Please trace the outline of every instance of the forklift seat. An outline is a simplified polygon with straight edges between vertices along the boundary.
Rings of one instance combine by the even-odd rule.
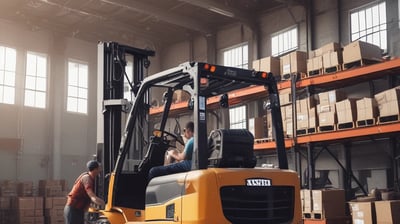
[[[256,164],[256,159],[254,155],[253,149],[254,145],[254,138],[251,132],[245,129],[218,129],[212,131],[209,136],[208,140],[209,152],[208,159],[209,167],[213,167],[226,168],[230,167],[235,168],[243,167],[244,168],[254,168]]]

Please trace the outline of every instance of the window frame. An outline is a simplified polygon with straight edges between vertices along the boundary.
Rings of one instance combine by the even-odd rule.
[[[25,73],[24,94],[24,101],[23,103],[25,107],[35,108],[40,109],[46,109],[48,106],[48,94],[49,83],[48,79],[49,75],[49,70],[48,55],[44,53],[32,51],[26,51],[26,55],[25,59],[26,59]],[[30,54],[35,57],[35,63],[36,61],[35,70],[35,75],[28,75],[28,55]],[[38,72],[38,60],[37,62],[38,57],[44,58],[45,60],[45,76],[39,76],[37,70]],[[27,101],[27,91],[32,91],[35,93],[33,105],[27,105],[26,99]],[[39,93],[44,93],[44,107],[40,106],[37,105],[37,98],[36,94]],[[27,88],[28,78],[29,77],[35,79],[35,87],[33,88]],[[45,84],[44,90],[39,90],[37,84],[38,79],[41,79],[39,78],[44,78],[44,86]]]
[[[0,45],[0,47],[4,48],[4,67],[0,69],[2,69],[3,73],[4,73],[2,78],[0,74],[0,78],[0,88],[0,104],[15,105],[16,103],[16,87],[17,71],[17,67],[18,53],[17,48],[10,47],[5,45]],[[6,84],[6,70],[7,72],[6,68],[6,53],[7,49],[11,49],[15,52],[14,65],[14,71],[8,71],[14,73],[12,79],[13,79],[13,83],[14,84],[10,85]],[[4,98],[5,89],[6,87],[12,89],[13,93],[13,97],[12,102],[5,101]],[[8,80],[11,81],[12,81],[12,80]]]
[[[225,66],[240,68],[248,69],[249,67],[249,46],[248,42],[242,42],[242,43],[234,45],[230,47],[223,49],[222,52],[223,65]],[[241,48],[241,60],[239,64],[236,63],[231,63],[227,64],[225,58],[226,60],[225,54],[231,51],[233,51],[240,48]],[[247,52],[244,52],[247,54],[244,54],[243,47],[245,47],[247,48]],[[247,55],[247,58],[245,58],[245,55]],[[238,65],[239,65],[241,66],[239,67]]]
[[[66,106],[65,110],[69,113],[73,113],[83,115],[88,115],[89,109],[89,72],[90,74],[89,67],[89,62],[75,59],[69,58],[66,63],[67,68],[66,83],[66,101],[65,106]],[[70,63],[72,63],[80,65],[86,65],[87,69],[87,77],[86,84],[87,82],[86,93],[86,99],[81,97],[78,97],[80,93],[77,93],[78,96],[70,96],[70,88],[69,90],[70,84]],[[69,98],[71,97],[77,99],[85,99],[86,101],[86,111],[84,112],[80,112],[78,106],[79,108],[79,104],[77,101],[77,109],[75,110],[70,110],[69,107]],[[86,88],[83,88],[78,85],[79,86],[73,86],[79,88],[84,89]]]
[[[295,26],[291,26],[279,31],[272,34],[271,35],[271,56],[276,57],[278,57],[288,53],[299,49],[299,30],[298,25],[293,25]],[[279,50],[279,40],[280,38],[284,38],[285,34],[289,34],[288,33],[293,31],[294,29],[296,32],[296,45],[297,46],[293,47],[288,46],[285,50],[285,47],[283,46],[284,49],[282,50],[283,51]],[[276,52],[272,51],[274,50],[273,46],[276,45],[273,43],[276,36],[278,39],[278,51]],[[284,44],[283,42],[282,46]]]
[[[229,128],[232,129],[246,129],[248,128],[247,109],[247,105],[237,105],[237,106],[230,108],[229,109]],[[237,113],[233,115],[232,114],[236,112],[243,112],[244,114],[244,116],[240,113],[241,114]],[[239,109],[240,109],[243,108],[243,111],[235,111]],[[240,119],[232,119],[234,118],[238,118]],[[240,118],[242,117],[244,117],[245,118]],[[239,126],[236,126],[237,125]]]
[[[375,1],[357,8],[355,8],[349,11],[349,39],[351,42],[359,40],[379,46],[382,49],[387,53],[388,47],[388,30],[387,23],[388,25],[387,16],[387,6],[386,1]],[[373,24],[375,20],[374,16],[373,8],[378,6],[378,19],[379,21],[377,25]],[[357,26],[358,31],[353,31],[353,26],[355,26],[352,21],[353,21],[353,14],[357,14],[358,21]],[[384,4],[384,9],[385,17],[381,18],[380,14],[380,10],[381,4]],[[371,12],[371,17],[370,21],[372,24],[372,26],[367,26],[369,21],[366,14],[369,9]],[[379,44],[376,44],[374,38],[375,35],[379,36]],[[363,13],[365,20],[360,20],[360,13]],[[360,25],[360,21],[362,21],[365,23]],[[360,26],[365,26],[362,30]],[[381,32],[384,32],[383,38],[382,36]],[[359,37],[355,37],[357,33]],[[383,20],[383,22],[380,21]]]

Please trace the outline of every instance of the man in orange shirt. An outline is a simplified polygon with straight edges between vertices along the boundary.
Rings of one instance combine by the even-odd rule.
[[[92,160],[87,163],[88,172],[84,172],[77,178],[73,186],[71,191],[68,195],[67,201],[66,205],[64,209],[64,214],[65,224],[84,224],[84,216],[89,207],[91,202],[104,207],[105,201],[95,195],[94,191],[94,187],[95,177],[99,175],[100,171],[100,165],[96,160]]]

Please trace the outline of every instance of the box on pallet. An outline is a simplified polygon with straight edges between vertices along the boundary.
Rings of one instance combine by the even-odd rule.
[[[400,88],[396,86],[396,88],[389,89],[374,95],[374,97],[378,105],[379,111],[379,116],[383,116],[398,115],[400,112],[399,104],[400,98]]]
[[[345,216],[345,194],[344,190],[340,189],[322,189],[320,190],[312,190],[312,199],[313,213],[317,213],[321,214],[321,219],[328,218],[341,217]]]
[[[343,63],[345,64],[357,61],[365,60],[380,61],[381,61],[382,55],[382,50],[377,46],[366,42],[360,41],[356,41],[344,46],[343,51]]]
[[[357,113],[357,120],[361,121],[366,120],[372,119],[376,118],[378,113],[377,108],[378,110],[376,100],[373,98],[367,98],[365,97],[356,101]]]
[[[280,81],[280,62],[279,58],[273,57],[266,57],[260,59],[260,71],[269,72],[271,72],[275,78],[276,76],[278,81],[279,79]]]
[[[338,119],[338,124],[349,123],[353,122],[357,120],[356,100],[357,99],[346,99],[335,103],[336,109],[336,111]]]
[[[323,60],[322,56],[318,56],[308,59],[307,60],[307,72],[309,75],[313,75],[309,72],[312,71],[319,70],[323,68]],[[318,74],[320,74],[319,72]]]
[[[375,204],[376,215],[377,223],[382,224],[400,224],[400,203],[399,199],[394,201],[376,201]]]
[[[255,139],[265,138],[266,136],[265,132],[266,128],[266,120],[262,117],[252,117],[254,118],[249,118],[248,123],[249,121],[249,129],[248,129],[253,135]]]
[[[341,65],[343,63],[343,59],[342,52],[340,51],[331,51],[333,52],[328,52],[324,53],[322,57],[323,57],[323,67],[326,68],[330,68],[332,67]]]
[[[316,114],[316,108],[314,107],[309,109],[309,113],[308,113],[309,115],[308,120],[309,124],[308,129],[308,133],[311,133],[316,132],[316,129],[318,125],[318,120]]]
[[[337,102],[345,99],[346,98],[346,94],[344,92],[336,90],[330,90],[332,91],[322,92],[318,94],[319,102],[320,105],[326,105],[333,104]]]
[[[306,73],[307,69],[307,56],[306,52],[299,51],[295,51],[281,57],[280,60],[280,72],[282,79],[286,80],[290,78],[290,74],[295,73]]]
[[[338,43],[334,42],[330,42],[317,49],[313,51],[313,53],[312,57],[321,56],[325,53],[330,52],[336,52],[341,51],[341,45]]]
[[[292,100],[292,98],[291,89],[289,88],[285,89],[283,89],[279,90],[279,94],[280,104],[282,106],[286,105],[291,104]]]
[[[358,224],[356,223],[369,224],[376,224],[376,220],[375,203],[373,202],[349,202],[352,219],[353,223]]]

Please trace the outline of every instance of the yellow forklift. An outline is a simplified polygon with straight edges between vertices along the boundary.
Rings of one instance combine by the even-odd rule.
[[[107,201],[105,207],[97,210],[92,209],[89,215],[91,223],[115,224],[126,223],[159,223],[234,224],[301,223],[300,181],[296,172],[289,170],[285,147],[278,91],[274,76],[269,73],[197,62],[188,62],[144,78],[143,73],[149,65],[148,58],[155,52],[133,48],[115,43],[99,43],[99,89],[104,91],[100,95],[99,118],[97,159],[103,164],[104,172],[97,182],[97,193]],[[214,127],[208,123],[210,109],[206,99],[219,98],[219,107],[229,108],[229,100],[226,93],[255,85],[264,86],[269,98],[275,137],[278,168],[256,168],[256,159],[253,152],[254,136],[245,129],[229,129],[219,128],[208,132]],[[194,123],[194,146],[191,171],[147,179],[149,171],[152,167],[163,165],[166,151],[175,146],[174,141],[183,144],[179,126],[170,132],[171,121],[177,121],[173,106],[173,96],[175,91],[186,91],[190,96],[186,107],[178,109],[185,112]],[[128,55],[132,57],[133,70],[130,84],[133,98],[131,102],[123,101],[121,77],[128,76],[125,71]],[[152,107],[151,94],[161,91],[165,91],[163,103],[156,108],[161,110],[156,129],[150,121],[151,117],[150,111]],[[117,126],[121,123],[125,121],[125,127]],[[217,109],[214,104],[211,109]]]

